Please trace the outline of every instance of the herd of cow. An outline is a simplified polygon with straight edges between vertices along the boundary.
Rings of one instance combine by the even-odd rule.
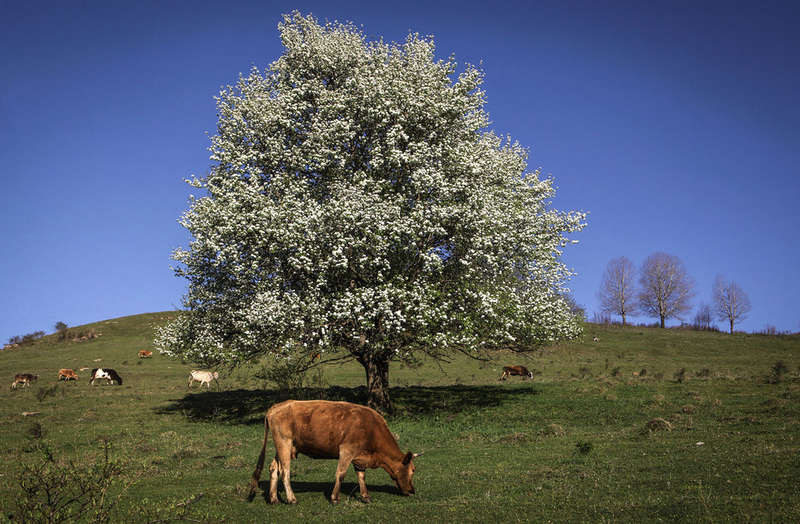
[[[269,504],[278,503],[277,488],[279,478],[283,483],[287,503],[298,503],[289,481],[291,461],[300,453],[316,459],[337,459],[338,463],[330,499],[333,504],[338,503],[342,480],[351,463],[356,473],[362,501],[370,502],[365,480],[366,469],[384,469],[395,483],[401,494],[406,496],[416,493],[412,481],[416,467],[412,461],[422,453],[403,453],[385,420],[376,410],[358,404],[320,400],[287,400],[269,408],[265,415],[263,444],[251,479],[248,500],[252,500],[257,492],[265,460],[268,437],[272,435],[275,447],[275,455],[270,465]],[[115,370],[108,368],[92,369],[90,384],[103,379],[110,383],[122,384],[122,379]],[[504,366],[500,381],[512,376],[533,379],[535,373],[522,366]],[[218,379],[218,372],[191,370],[188,388],[196,381],[210,386],[210,382]],[[39,375],[17,374],[11,389],[20,385],[29,386]],[[60,369],[57,380],[78,380],[77,374],[72,369]],[[153,352],[143,350],[139,352],[139,358],[150,358]]]
[[[95,368],[91,370],[89,384],[94,385],[95,381],[101,380],[108,384],[113,385],[113,384],[122,385],[124,381],[116,370],[109,368]],[[191,370],[188,386],[189,388],[195,381],[200,383],[200,388],[204,383],[209,389],[211,380],[218,381],[218,373],[209,371]],[[20,386],[26,387],[39,378],[39,375],[27,373],[20,373],[15,375],[14,380],[11,385],[10,389],[15,389]],[[80,378],[73,369],[63,368],[58,370],[57,381],[63,381],[77,380]],[[139,358],[152,358],[152,351],[148,350],[141,350],[137,353]],[[87,370],[90,368],[81,368],[81,370]]]

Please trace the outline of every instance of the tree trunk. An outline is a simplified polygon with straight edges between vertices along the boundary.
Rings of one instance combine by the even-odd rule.
[[[394,412],[389,397],[389,382],[388,378],[389,370],[389,361],[373,355],[365,357],[364,359],[359,361],[364,367],[366,375],[368,394],[368,406],[383,414],[388,414]]]
[[[660,317],[660,326],[662,329],[665,328],[665,318],[662,314]]]
[[[622,318],[622,326],[624,327],[626,324],[626,320],[624,312],[621,316]]]
[[[733,334],[734,332],[734,320],[732,319],[730,319],[730,334]]]

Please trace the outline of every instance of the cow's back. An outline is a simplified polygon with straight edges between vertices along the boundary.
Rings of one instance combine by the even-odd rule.
[[[350,403],[318,400],[303,401],[289,400],[271,407],[267,413],[268,422],[275,439],[283,438],[291,440],[294,447],[298,452],[314,458],[337,458],[343,446],[361,452],[375,452],[386,446],[399,449],[384,420],[377,412],[368,407]]]

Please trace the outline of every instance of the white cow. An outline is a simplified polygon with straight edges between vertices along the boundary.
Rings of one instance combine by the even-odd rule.
[[[209,389],[210,387],[210,382],[213,380],[217,381],[218,386],[218,372],[205,371],[199,370],[192,370],[190,374],[190,379],[187,387],[191,387],[192,383],[196,381],[200,382],[200,388],[205,383]]]

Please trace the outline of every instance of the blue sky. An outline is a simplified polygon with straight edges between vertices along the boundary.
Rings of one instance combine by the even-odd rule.
[[[178,308],[186,283],[172,274],[170,252],[190,240],[176,221],[188,205],[189,186],[182,179],[208,171],[208,134],[214,134],[216,118],[213,96],[253,65],[263,67],[281,54],[277,25],[282,14],[297,9],[323,20],[353,21],[370,37],[401,41],[410,31],[435,37],[439,57],[483,65],[492,128],[530,148],[530,165],[554,176],[558,190],[553,207],[589,211],[588,224],[564,258],[578,273],[571,285],[578,302],[595,312],[601,276],[609,259],[624,255],[638,265],[655,250],[679,256],[696,282],[697,301],[709,301],[716,274],[735,280],[750,297],[753,312],[739,327],[751,332],[770,324],[781,330],[800,331],[798,212],[800,149],[800,4],[763,2],[391,2],[57,2],[0,1],[5,26],[0,35],[0,190],[3,196],[0,211],[0,340],[38,330],[51,332],[56,321],[76,325],[120,316]]]

